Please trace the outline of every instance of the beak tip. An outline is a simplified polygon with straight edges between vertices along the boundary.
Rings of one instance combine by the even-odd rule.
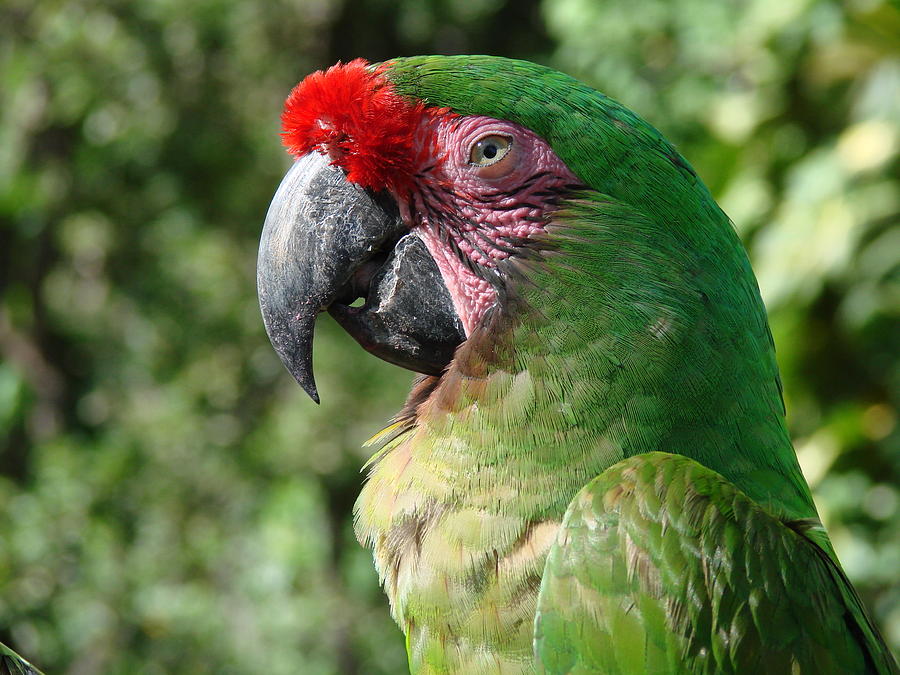
[[[305,334],[309,336],[307,339],[297,341],[302,345],[307,345],[307,348],[301,350],[299,358],[296,353],[283,360],[296,381],[315,403],[319,404],[320,400],[312,368],[312,361],[311,344],[312,334],[311,330]]]
[[[301,386],[304,390],[307,393],[314,403],[320,404],[320,399],[318,393],[317,388],[314,382],[310,381],[309,383],[300,382]]]

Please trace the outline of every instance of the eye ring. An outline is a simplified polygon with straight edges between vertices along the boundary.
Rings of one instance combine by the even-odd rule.
[[[513,145],[513,140],[510,136],[495,134],[489,134],[480,138],[472,145],[469,155],[469,164],[480,169],[486,168],[501,162],[504,158],[508,156]]]

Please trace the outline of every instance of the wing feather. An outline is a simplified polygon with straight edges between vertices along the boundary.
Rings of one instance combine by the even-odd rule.
[[[651,453],[632,457],[614,465],[587,485],[570,504],[555,544],[548,558],[540,591],[535,628],[535,654],[545,673],[816,673],[897,673],[896,664],[833,557],[804,535],[803,528],[780,522],[719,474],[682,455]]]

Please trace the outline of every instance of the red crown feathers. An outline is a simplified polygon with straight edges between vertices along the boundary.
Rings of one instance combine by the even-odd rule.
[[[427,148],[416,148],[416,135],[424,118],[447,113],[445,109],[426,108],[422,101],[411,101],[399,95],[384,73],[387,67],[383,65],[373,68],[363,59],[357,59],[345,64],[338,63],[327,70],[310,74],[293,89],[286,101],[281,118],[283,143],[290,153],[298,157],[315,149],[328,154],[334,163],[346,170],[348,179],[362,186],[378,190],[389,188],[397,190],[407,186],[416,170],[417,161]]]

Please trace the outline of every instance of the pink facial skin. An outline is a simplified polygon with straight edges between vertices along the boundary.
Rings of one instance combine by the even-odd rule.
[[[425,153],[427,159],[413,173],[413,186],[404,194],[395,194],[402,218],[423,240],[437,263],[468,337],[476,327],[486,311],[497,302],[497,290],[489,280],[497,262],[510,256],[523,241],[542,231],[559,196],[580,182],[543,139],[521,125],[485,117],[447,114],[424,119],[415,140],[422,147],[439,148],[440,155]],[[473,145],[490,135],[511,139],[510,151],[500,160],[486,167],[477,166],[471,161]]]

